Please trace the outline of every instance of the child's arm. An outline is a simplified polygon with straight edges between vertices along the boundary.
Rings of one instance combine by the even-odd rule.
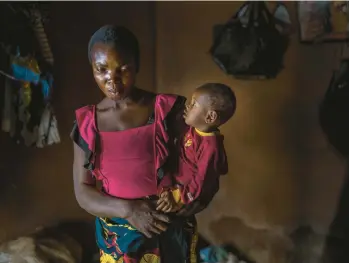
[[[181,201],[180,192],[178,188],[177,189],[169,190],[164,190],[160,195],[160,197],[157,203],[157,207],[156,209],[165,213],[176,212],[184,205]]]
[[[199,198],[208,199],[210,202],[219,189],[219,179],[221,175],[226,174],[228,169],[226,160],[226,156],[224,146],[220,145],[215,145],[211,143],[204,145],[200,148],[198,152],[197,165],[197,174],[191,176],[192,179],[186,184],[182,186],[181,191],[182,201],[187,204]]]
[[[199,213],[207,207],[212,200],[219,189],[219,185],[220,175],[227,174],[228,170],[228,166],[226,158],[225,151],[220,153],[224,154],[219,158],[222,162],[222,172],[217,174],[211,174],[210,177],[207,173],[205,178],[207,179],[203,180],[201,192],[198,193],[198,198],[190,203],[183,206],[176,214],[179,216],[191,216]],[[211,162],[216,163],[216,161],[212,161],[212,159],[214,160],[217,158],[212,155],[211,154],[211,158],[205,158],[206,160],[209,159]],[[187,189],[191,188],[189,182]],[[204,165],[200,165],[200,167],[204,167]],[[201,173],[202,171],[204,169],[201,169]]]

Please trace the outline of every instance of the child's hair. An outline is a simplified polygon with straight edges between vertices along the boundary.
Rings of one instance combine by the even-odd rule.
[[[219,116],[220,124],[221,125],[228,121],[234,114],[236,109],[236,98],[234,93],[230,87],[226,85],[219,83],[206,83],[196,89],[204,92],[208,94],[209,99],[210,107],[217,112]]]

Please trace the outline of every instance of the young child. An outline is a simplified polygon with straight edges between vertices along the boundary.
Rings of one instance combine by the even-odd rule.
[[[217,83],[209,83],[203,85],[196,89],[192,96],[190,105],[188,105],[184,115],[185,122],[187,126],[183,137],[179,143],[179,166],[178,171],[174,176],[177,185],[170,189],[165,189],[161,192],[157,205],[157,209],[166,213],[178,211],[183,204],[189,204],[201,196],[207,198],[212,199],[214,194],[219,190],[219,177],[228,172],[228,166],[223,142],[224,136],[220,133],[218,128],[232,117],[235,111],[236,105],[236,99],[234,93],[231,88],[223,84]],[[205,196],[207,190],[210,195],[209,197]]]

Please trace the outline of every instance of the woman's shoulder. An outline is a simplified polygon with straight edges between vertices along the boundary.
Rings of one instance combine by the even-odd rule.
[[[171,100],[172,98],[172,100],[185,99],[185,97],[177,94],[167,93],[159,93],[155,94],[158,95],[156,96],[162,99],[167,99]]]
[[[75,110],[75,120],[72,131],[70,135],[70,136],[73,140],[75,142],[84,149],[89,145],[94,141],[96,128],[95,129],[94,113],[95,105],[86,105]]]
[[[157,93],[149,91],[139,89],[139,92],[142,93],[142,96],[145,101],[153,101],[154,103],[154,97],[155,99],[155,107],[162,110],[163,111],[167,112],[183,108],[184,104],[185,104],[186,98],[183,96],[177,94],[165,93]]]
[[[74,127],[80,130],[80,133],[83,133],[83,131],[94,131],[95,129],[95,111],[96,105],[86,105],[75,110],[75,118]]]
[[[166,105],[167,106],[174,109],[183,106],[186,100],[187,99],[183,96],[176,94],[164,93],[160,93],[158,94],[157,95],[157,103],[164,106]]]
[[[77,120],[80,119],[93,118],[94,114],[95,105],[85,105],[75,110],[75,115]]]
[[[183,115],[183,111],[185,107],[185,101],[186,101],[185,97],[179,95],[173,94],[168,94],[162,93],[157,95],[155,110],[156,110],[158,116],[163,120],[167,119],[168,120],[172,120],[169,122],[176,122],[176,120],[180,118],[177,116],[181,116]]]

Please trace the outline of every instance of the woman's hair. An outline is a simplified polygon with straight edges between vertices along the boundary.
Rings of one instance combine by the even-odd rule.
[[[93,46],[97,43],[101,43],[114,46],[122,52],[126,52],[130,55],[135,59],[136,73],[139,69],[139,61],[140,57],[139,44],[137,39],[135,35],[129,30],[123,26],[105,25],[99,29],[94,33],[90,39],[88,46],[88,57],[91,64],[92,57],[91,59],[91,53]]]

